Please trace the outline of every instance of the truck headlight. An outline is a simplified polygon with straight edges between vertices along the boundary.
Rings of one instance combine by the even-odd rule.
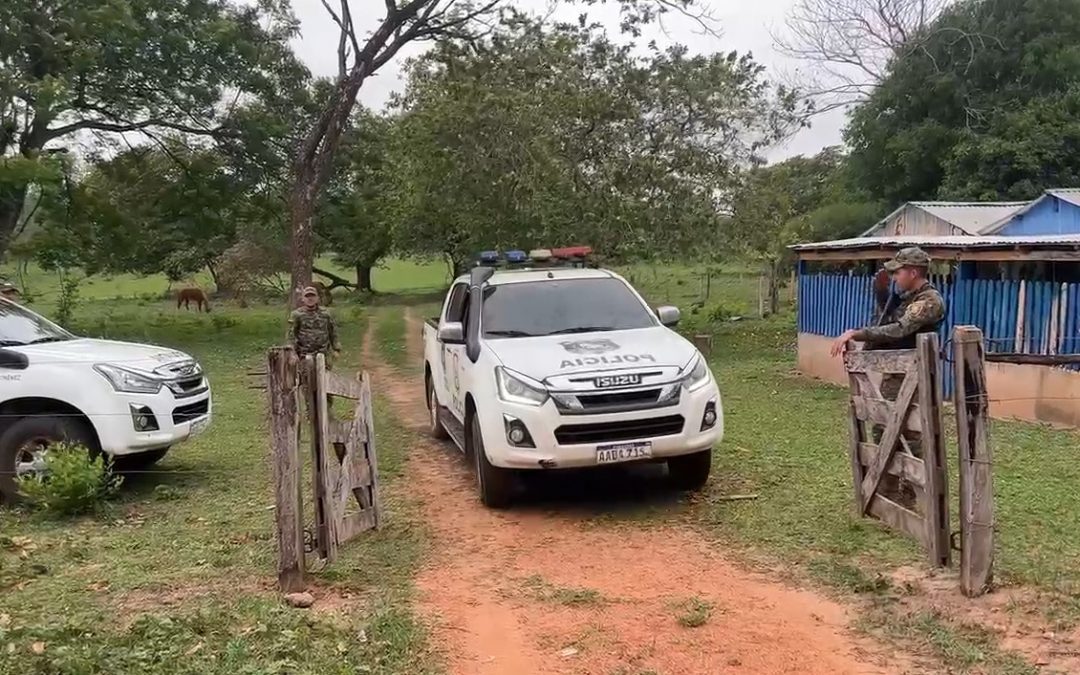
[[[688,391],[693,391],[704,386],[709,382],[711,375],[707,363],[700,353],[695,356],[693,361],[684,368],[682,372],[686,373],[683,378],[683,384]]]
[[[163,381],[123,367],[109,364],[94,364],[93,369],[107,379],[117,392],[157,394],[160,390]]]
[[[505,402],[533,406],[540,406],[548,399],[548,392],[542,384],[525,376],[498,365],[495,370],[499,398]]]

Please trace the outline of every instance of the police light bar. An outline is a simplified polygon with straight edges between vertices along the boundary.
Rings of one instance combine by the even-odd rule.
[[[572,246],[552,249],[551,252],[554,257],[563,259],[584,258],[588,256],[593,252],[590,246]]]
[[[552,257],[552,252],[547,249],[535,249],[529,252],[529,258],[534,261],[541,262],[549,261]]]
[[[495,264],[499,262],[500,259],[498,250],[492,250],[488,251],[483,251],[478,254],[477,258],[480,263],[485,264]]]
[[[524,251],[518,250],[511,250],[505,252],[504,256],[506,261],[509,263],[522,263],[528,261],[528,256]]]

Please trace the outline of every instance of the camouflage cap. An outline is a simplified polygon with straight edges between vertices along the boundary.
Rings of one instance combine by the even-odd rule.
[[[303,296],[318,296],[318,290],[313,286],[305,287],[302,293]]]
[[[930,256],[919,247],[909,247],[899,250],[893,259],[888,261],[884,264],[884,268],[889,272],[893,272],[903,267],[914,267],[929,268],[931,261]]]

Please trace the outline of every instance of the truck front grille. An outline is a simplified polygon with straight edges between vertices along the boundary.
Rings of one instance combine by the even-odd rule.
[[[684,426],[684,419],[680,414],[661,417],[600,423],[563,425],[555,429],[556,441],[561,445],[587,444],[645,439],[680,434]]]
[[[198,402],[175,408],[172,415],[173,423],[178,424],[186,423],[203,416],[209,412],[209,398]]]
[[[557,393],[552,396],[558,410],[566,415],[601,414],[630,411],[672,406],[679,403],[679,390],[662,402],[658,403],[663,390],[659,388],[641,390],[613,392],[579,393],[575,392]]]

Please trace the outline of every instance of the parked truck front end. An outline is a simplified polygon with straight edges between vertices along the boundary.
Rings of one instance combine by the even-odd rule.
[[[591,467],[631,462],[667,462],[674,483],[691,490],[705,483],[710,469],[712,448],[723,435],[722,403],[717,384],[702,354],[671,328],[678,320],[677,309],[666,307],[653,311],[624,279],[609,271],[588,269],[496,271],[478,284],[475,276],[455,281],[439,318],[425,326],[428,397],[434,434],[448,433],[475,462],[482,500],[494,506],[509,502],[515,472]]]

